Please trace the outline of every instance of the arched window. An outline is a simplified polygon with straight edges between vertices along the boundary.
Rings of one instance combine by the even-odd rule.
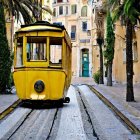
[[[81,15],[82,17],[86,17],[87,15],[87,6],[83,6],[81,10]]]

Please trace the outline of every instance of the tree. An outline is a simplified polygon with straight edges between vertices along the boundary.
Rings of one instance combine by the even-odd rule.
[[[110,11],[108,11],[107,15],[106,26],[107,24],[106,33],[106,47],[104,52],[104,56],[107,62],[106,66],[107,64],[107,86],[112,86],[112,67],[114,55],[114,44],[115,38],[113,28],[112,17],[111,19]]]
[[[133,60],[132,43],[133,36],[132,34],[134,26],[139,19],[140,13],[140,1],[138,0],[109,0],[111,7],[112,5],[113,18],[115,22],[120,17],[124,16],[123,17],[124,21],[125,19],[126,25],[125,23],[126,29],[126,78],[127,83],[126,92],[126,101],[131,102],[129,101],[134,101],[133,81]]]
[[[6,87],[8,85],[9,81],[9,79],[11,71],[12,61],[9,48],[8,43],[7,37],[6,34],[5,19],[4,13],[4,9],[2,4],[0,1],[0,28],[1,26],[0,31],[0,93],[5,93]]]
[[[38,8],[36,4],[36,0],[10,0],[12,1],[6,0],[0,0],[0,1],[2,4],[5,10],[9,12],[12,16],[16,16],[14,17],[18,20],[22,19],[20,17],[20,15],[23,19],[25,24],[31,23],[33,22],[33,18],[31,14],[32,12],[34,17],[34,9],[37,8]]]
[[[21,19],[20,16],[23,17],[24,22],[25,24],[32,23],[33,21],[33,16],[35,16],[34,10],[36,9],[34,8],[38,8],[37,4],[36,6],[37,0],[4,0],[0,0],[0,51],[1,49],[0,54],[0,93],[5,93],[7,87],[9,82],[11,70],[12,62],[11,55],[8,44],[6,33],[5,19],[4,12],[4,8],[7,11],[18,20]],[[33,15],[31,14],[32,12],[33,14]],[[46,10],[47,12],[47,9]]]
[[[98,36],[97,40],[96,38],[97,43],[99,46],[100,60],[100,70],[99,71],[100,75],[99,80],[99,84],[104,84],[103,75],[103,53],[102,49],[103,39],[101,36]]]
[[[6,32],[6,25],[5,20],[4,9],[10,13],[18,19],[20,19],[19,18],[21,14],[25,22],[26,23],[30,23],[32,22],[32,18],[30,14],[29,15],[29,11],[33,10],[31,1],[29,0],[19,0],[21,1],[14,0],[8,1],[10,0],[0,0],[0,51],[1,49],[0,54],[0,93],[5,93],[6,91],[7,86],[8,88],[10,78],[12,62],[12,58],[11,53],[9,48],[8,43]]]

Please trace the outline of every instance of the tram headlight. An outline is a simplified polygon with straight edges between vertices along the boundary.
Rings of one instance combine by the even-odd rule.
[[[34,87],[35,91],[39,93],[43,92],[43,91],[45,87],[44,83],[42,82],[44,81],[39,80],[35,82]]]

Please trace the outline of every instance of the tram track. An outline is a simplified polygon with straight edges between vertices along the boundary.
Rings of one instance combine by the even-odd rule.
[[[82,94],[79,88],[77,87],[79,86],[72,85],[74,86],[77,93],[78,93],[77,98],[79,101],[80,108],[81,112],[84,112],[82,114],[85,114],[83,115],[82,116],[84,128],[85,128],[85,132],[89,140],[95,140],[93,139],[99,140],[99,138],[95,130],[93,122],[91,116],[90,112],[88,110],[87,104],[83,96],[82,95]],[[90,127],[90,132],[89,130]],[[86,120],[86,124],[85,122]]]
[[[59,108],[55,107],[49,109],[45,106],[47,108],[38,108],[35,104],[35,108],[30,108],[16,105],[12,108],[17,108],[0,122],[1,125],[0,130],[4,129],[2,128],[8,129],[2,136],[0,132],[0,140],[14,140],[19,139],[29,140],[29,139],[33,140],[37,139],[44,140],[60,140],[66,137],[73,138],[77,137],[83,140],[87,139],[90,140],[112,140],[118,133],[117,139],[119,136],[120,140],[124,140],[121,136],[128,136],[132,134],[139,134],[127,128],[127,124],[124,124],[125,121],[121,122],[118,116],[114,110],[118,110],[111,104],[106,106],[106,102],[110,102],[106,99],[104,99],[103,95],[91,86],[87,85],[73,85],[70,89],[70,95],[71,101],[69,105],[65,104],[63,108]],[[100,97],[95,93],[101,94]],[[3,124],[7,121],[7,125]],[[15,123],[12,122],[15,121]]]
[[[97,97],[105,103],[105,105],[107,105],[110,109],[111,107],[111,109],[116,115],[116,116],[120,118],[120,119],[127,127],[133,134],[140,134],[140,130],[136,127],[134,123],[133,123],[120,111],[119,110],[118,108],[117,108],[106,98],[97,90],[92,86],[91,85],[87,85],[94,94],[96,94]]]
[[[30,139],[30,137],[34,139],[34,138],[38,137],[38,139],[47,140],[51,137],[49,136],[52,135],[52,131],[58,116],[57,117],[59,109],[60,108],[54,107],[50,108],[50,106],[40,106],[42,107],[36,106],[32,106],[30,107],[23,103],[19,100],[18,100],[15,102],[9,107],[0,114],[1,115],[0,126],[1,133],[0,134],[0,140],[10,140],[19,139],[19,135],[21,139]],[[36,132],[36,133],[34,132],[35,130]]]
[[[16,101],[2,112],[0,114],[0,121],[10,114],[13,110],[14,112],[14,109],[18,107],[21,102],[21,100],[19,99]]]
[[[8,140],[10,140],[12,137],[22,125],[27,119],[33,111],[32,109],[27,115],[20,123],[18,127],[13,131],[7,139]]]
[[[28,112],[27,110],[26,115],[23,115],[23,116],[18,123],[14,125],[14,127],[10,129],[11,130],[7,132],[5,136],[4,134],[2,140],[12,140],[19,139],[19,135],[20,137],[20,139],[26,139],[24,140],[32,139],[36,139],[47,140],[49,139],[52,132],[52,130],[54,126],[55,121],[57,117],[57,113],[59,109],[57,108],[55,109],[28,109]]]

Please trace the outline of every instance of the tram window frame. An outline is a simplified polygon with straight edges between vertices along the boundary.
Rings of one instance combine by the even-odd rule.
[[[19,37],[17,38],[16,47],[16,65],[14,66],[18,67],[22,67],[23,65],[23,37]]]
[[[26,51],[27,55],[26,60],[27,58],[27,62],[33,62],[38,61],[36,62],[40,61],[38,62],[42,61],[41,62],[47,61],[47,37],[45,36],[27,36]]]
[[[63,49],[63,38],[61,37],[49,37],[49,65],[50,67],[57,66],[62,67],[62,63]],[[53,51],[51,53],[52,47],[56,47],[53,49],[57,50],[56,49],[60,51],[58,53],[57,51],[57,55],[55,51],[54,53]],[[55,55],[53,59],[52,56],[53,55],[55,53],[57,56],[59,58],[56,58]]]

